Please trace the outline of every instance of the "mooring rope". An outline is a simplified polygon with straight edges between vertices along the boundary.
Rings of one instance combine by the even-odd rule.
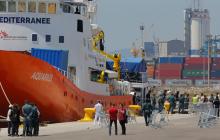
[[[6,94],[1,82],[0,81],[0,85],[4,95],[6,99],[10,106],[11,103],[7,95],[8,94]]]

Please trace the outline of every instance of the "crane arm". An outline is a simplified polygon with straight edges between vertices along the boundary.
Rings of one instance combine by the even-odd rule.
[[[99,43],[103,41],[104,39],[104,32],[102,31],[100,31],[97,35],[93,36],[92,42],[92,46],[93,50],[106,57],[107,58],[111,59],[111,61],[112,59],[114,63],[113,66],[114,71],[117,71],[118,73],[118,79],[120,79],[120,65],[121,55],[119,54],[114,54],[116,55],[109,54],[101,50],[97,47],[97,43]]]
[[[94,36],[92,41],[93,41],[92,45],[93,43],[93,50],[94,50],[104,56],[114,61],[115,57],[113,56],[115,55],[109,54],[103,51],[98,48],[97,49],[97,44],[100,40],[104,40],[104,33],[105,32],[101,31],[96,35]]]

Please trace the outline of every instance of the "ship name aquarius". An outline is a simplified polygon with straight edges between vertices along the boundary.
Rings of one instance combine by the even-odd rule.
[[[31,79],[36,80],[46,81],[51,82],[53,78],[53,74],[38,72],[34,72],[31,77]]]

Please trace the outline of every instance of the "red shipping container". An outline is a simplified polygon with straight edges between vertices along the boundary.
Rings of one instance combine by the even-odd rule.
[[[161,77],[156,77],[156,79],[164,80],[171,79],[181,79],[181,77],[175,76],[159,76]]]
[[[189,70],[201,70],[206,69],[207,70],[208,69],[208,65],[206,64],[184,64],[184,69]],[[211,67],[210,66],[210,68],[211,68]]]
[[[220,77],[211,77],[212,80],[220,80]]]
[[[208,58],[202,57],[186,57],[185,59],[185,63],[188,64],[201,64],[206,63],[207,65],[208,61]],[[211,63],[212,62],[210,57],[209,59],[209,63]]]
[[[166,64],[158,64],[157,67],[158,70],[181,70],[183,66],[181,65],[183,64],[172,64],[168,63]]]
[[[162,70],[158,71],[158,69],[155,73],[156,77],[157,75],[162,76],[181,76],[182,71],[180,70]]]
[[[213,63],[215,63],[218,64],[216,63],[220,64],[220,58],[213,58]]]

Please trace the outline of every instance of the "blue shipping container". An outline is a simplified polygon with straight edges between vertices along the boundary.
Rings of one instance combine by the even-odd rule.
[[[220,71],[219,70],[217,71],[211,71],[211,77],[220,77]]]
[[[168,63],[179,64],[183,64],[184,62],[184,58],[182,57],[160,57],[158,61],[160,61],[157,63],[163,64],[164,63]]]
[[[44,61],[48,62],[48,63],[61,69],[67,71],[68,61],[68,52],[70,51],[62,50],[56,50],[44,49],[32,48],[31,51],[31,55]]]

